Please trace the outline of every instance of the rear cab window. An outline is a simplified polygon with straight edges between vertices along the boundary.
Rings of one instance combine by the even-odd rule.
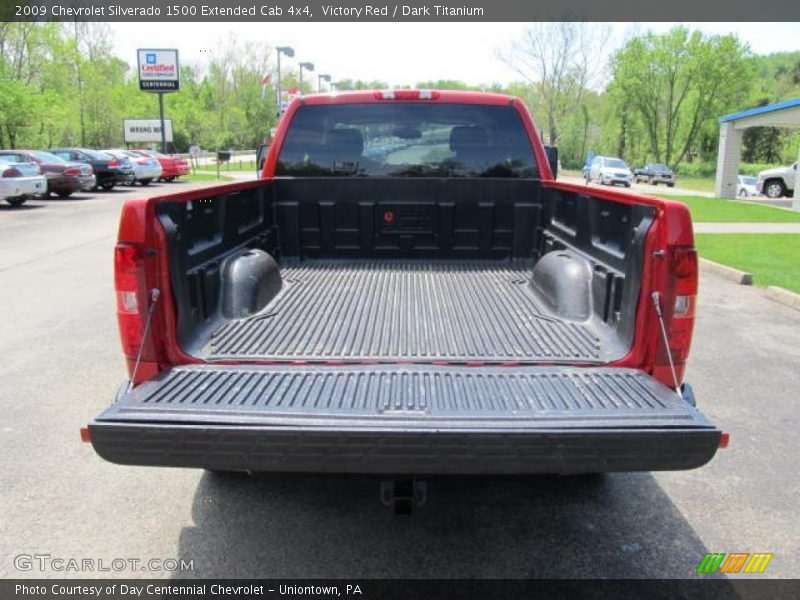
[[[474,177],[539,178],[539,173],[532,146],[520,117],[514,107],[459,104],[388,103],[384,104],[361,104],[300,106],[294,115],[279,153],[276,176],[423,177]]]

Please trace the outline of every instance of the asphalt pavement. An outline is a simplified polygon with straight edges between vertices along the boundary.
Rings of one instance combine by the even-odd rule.
[[[110,404],[125,371],[115,325],[112,255],[121,203],[125,197],[189,188],[187,184],[164,184],[148,188],[32,203],[23,209],[0,209],[0,405],[4,413],[0,427],[0,577],[116,576],[129,577],[682,577],[692,575],[706,552],[774,552],[764,576],[789,577],[800,571],[800,536],[797,431],[798,391],[800,387],[800,313],[765,298],[761,291],[702,274],[696,333],[688,375],[702,411],[731,435],[731,445],[706,466],[689,472],[616,474],[599,477],[538,477],[523,479],[448,479],[429,482],[429,502],[412,518],[396,518],[378,502],[378,483],[371,479],[263,476],[217,477],[199,471],[115,466],[105,462],[79,440],[79,428]],[[170,572],[129,569],[108,572],[18,571],[14,558],[27,553],[67,559],[172,559],[193,561],[193,569]]]

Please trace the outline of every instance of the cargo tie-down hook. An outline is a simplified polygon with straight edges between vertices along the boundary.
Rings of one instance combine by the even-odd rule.
[[[153,312],[160,295],[160,290],[157,288],[152,288],[150,295],[150,303],[144,330],[142,337],[142,342],[139,349],[132,374],[128,386],[128,392],[132,389],[139,367],[144,347],[147,341],[148,336]]]
[[[669,347],[668,338],[662,310],[660,303],[660,293],[656,291],[652,293],[652,298],[659,321],[663,340],[674,384],[675,391],[682,400],[683,398],[680,388],[671,352]]]

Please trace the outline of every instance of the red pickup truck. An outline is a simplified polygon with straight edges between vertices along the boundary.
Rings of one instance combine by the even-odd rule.
[[[699,270],[689,212],[680,202],[556,181],[531,117],[520,99],[490,93],[404,90],[315,95],[295,100],[283,116],[260,179],[125,202],[115,257],[118,324],[130,375],[111,405],[83,431],[101,457],[119,464],[206,468],[210,470],[352,473],[390,475],[559,473],[691,469],[707,463],[728,438],[698,411],[690,387],[681,383],[692,337]]]

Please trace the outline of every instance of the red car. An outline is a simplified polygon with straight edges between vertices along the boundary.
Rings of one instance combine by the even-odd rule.
[[[176,155],[166,155],[156,151],[144,149],[139,149],[132,151],[144,156],[157,159],[161,165],[163,173],[159,180],[170,182],[181,176],[189,175],[190,171],[190,166],[188,160]]]

